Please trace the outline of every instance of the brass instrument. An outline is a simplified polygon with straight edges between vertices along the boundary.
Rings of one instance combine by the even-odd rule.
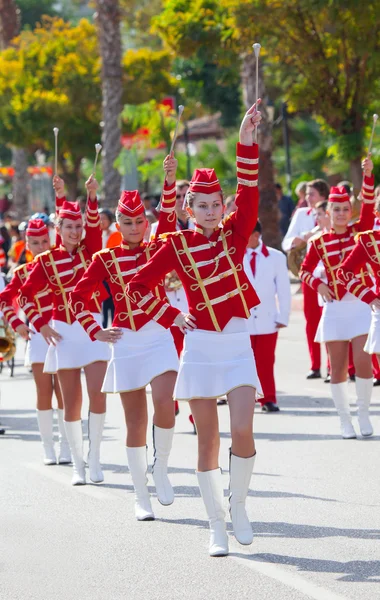
[[[288,254],[287,259],[288,268],[295,277],[299,280],[299,272],[303,261],[306,255],[307,251],[307,242],[303,242],[303,243],[294,248],[291,249]],[[320,231],[320,227],[316,226],[310,231],[314,235]]]
[[[0,318],[0,354],[4,362],[10,361],[14,356],[16,352],[16,337],[13,331],[8,325],[4,319]]]
[[[165,277],[164,283],[164,287],[166,292],[172,292],[176,291],[182,287],[182,283],[176,271],[172,271],[172,272],[167,274]]]

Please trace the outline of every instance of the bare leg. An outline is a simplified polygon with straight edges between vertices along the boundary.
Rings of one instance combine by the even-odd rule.
[[[146,435],[148,419],[146,395],[145,388],[129,392],[124,392],[120,394],[125,416],[127,431],[126,443],[127,447],[139,447],[146,446]]]
[[[235,389],[228,394],[228,404],[230,412],[231,433],[232,441],[231,451],[236,456],[245,458],[252,457],[255,453],[255,448],[253,436],[253,422],[255,403],[255,398],[256,390],[248,386],[244,386]]]
[[[52,409],[52,401],[53,389],[52,376],[49,374],[43,373],[43,363],[33,363],[32,368],[33,376],[35,381],[37,392],[37,409],[43,411]]]
[[[220,445],[219,426],[216,399],[196,399],[190,401],[191,412],[194,418],[198,434],[198,463],[197,470],[201,472],[217,469],[219,465],[219,451]]]
[[[154,405],[154,414],[153,421],[155,426],[165,429],[174,428],[175,420],[173,394],[177,373],[171,371],[158,376],[152,380],[151,384],[152,392],[152,397]]]

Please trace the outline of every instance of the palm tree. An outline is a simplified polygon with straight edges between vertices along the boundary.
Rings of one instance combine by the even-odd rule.
[[[266,96],[265,87],[262,70],[262,62],[260,59],[259,64],[259,96],[262,100],[260,110],[263,117],[259,129],[258,137],[260,161],[259,164],[259,191],[260,195],[259,216],[262,225],[264,242],[270,246],[280,249],[281,239],[279,227],[279,216],[278,205],[275,192],[272,156],[273,144],[272,129],[272,125],[269,121],[266,106]],[[255,102],[256,98],[255,79],[256,81],[256,61],[254,53],[243,55],[241,75],[244,105],[248,108]]]
[[[121,62],[122,50],[120,26],[120,9],[118,0],[96,0],[96,21],[98,28],[99,42],[102,65],[103,126],[102,137],[103,152],[102,156],[105,202],[105,206],[114,206],[119,196],[121,183],[121,177],[119,173],[114,167],[114,163],[121,150],[121,133],[120,116],[122,108],[122,69]]]
[[[26,216],[28,209],[28,190],[29,176],[27,170],[28,163],[27,158],[27,151],[22,148],[12,147],[12,163],[15,169],[15,173],[12,184],[13,200],[12,208],[19,218]],[[12,39],[18,35],[20,24],[20,13],[14,0],[0,0],[0,49],[3,50],[9,46]]]

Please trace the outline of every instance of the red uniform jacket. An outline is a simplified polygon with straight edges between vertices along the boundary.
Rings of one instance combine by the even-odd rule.
[[[82,326],[94,341],[95,335],[101,328],[95,320],[88,309],[89,301],[99,282],[104,280],[108,283],[115,306],[115,312],[113,326],[121,327],[137,331],[151,319],[136,304],[130,301],[126,294],[126,286],[132,278],[149,260],[162,244],[158,239],[158,235],[165,232],[175,231],[176,225],[175,203],[176,199],[176,188],[175,183],[169,186],[165,183],[156,237],[150,242],[142,242],[138,247],[131,249],[126,242],[122,241],[120,245],[114,248],[107,248],[95,254],[92,262],[71,294],[70,303],[71,309]],[[155,287],[157,301],[166,299],[163,283],[160,279]]]
[[[368,231],[357,235],[357,242],[354,248],[343,262],[337,273],[337,276],[342,285],[346,287],[347,291],[351,293],[366,303],[371,304],[375,299],[380,297],[380,231]],[[376,294],[371,290],[372,286],[372,280],[368,283],[367,279],[364,284],[362,278],[356,274],[366,265],[370,266],[375,277],[376,285]]]
[[[97,201],[88,200],[86,212],[86,232],[85,236],[72,255],[61,245],[38,256],[33,263],[34,267],[28,279],[21,289],[20,294],[20,304],[28,318],[39,332],[42,326],[48,323],[46,316],[40,316],[35,299],[36,295],[48,286],[52,289],[53,309],[53,319],[71,324],[76,320],[69,307],[69,295],[91,262],[92,254],[100,250],[102,246],[102,241]],[[108,295],[100,279],[98,285],[87,306],[90,311],[95,313],[100,312],[102,302]]]
[[[20,289],[27,279],[34,267],[34,263],[27,263],[17,267],[14,271],[12,280],[0,294],[0,308],[10,326],[15,330],[24,323],[18,317],[13,306],[14,299],[17,299]],[[51,289],[47,283],[45,288],[36,293],[35,302],[39,316],[42,316],[48,323],[52,316],[53,306]],[[29,320],[34,324],[33,318]]]
[[[321,260],[325,267],[328,285],[336,300],[341,300],[346,292],[346,288],[337,277],[337,271],[341,265],[344,259],[353,248],[355,243],[355,234],[359,232],[367,230],[373,227],[374,219],[374,178],[365,176],[363,182],[362,190],[361,194],[363,199],[361,209],[360,218],[358,222],[349,226],[344,234],[338,234],[332,229],[328,232],[322,234],[311,239],[311,244],[306,256],[301,266],[300,275],[301,280],[317,291],[319,286],[323,282],[321,279],[313,277],[313,272]],[[371,280],[368,270],[360,272],[360,276],[363,283],[371,286]]]
[[[180,311],[163,300],[157,299],[151,291],[166,273],[176,270],[185,290],[189,306],[189,312],[196,318],[197,328],[221,332],[232,317],[249,318],[251,308],[260,303],[258,297],[244,272],[242,264],[248,240],[257,222],[258,210],[258,145],[248,146],[237,144],[237,169],[238,185],[236,199],[237,210],[228,217],[222,227],[218,227],[209,239],[205,236],[201,227],[197,225],[194,230],[179,231],[162,237],[165,242],[154,257],[132,280],[127,289],[128,297],[152,319],[167,327],[171,325]]]

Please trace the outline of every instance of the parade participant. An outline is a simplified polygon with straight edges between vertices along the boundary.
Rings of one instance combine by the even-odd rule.
[[[152,318],[159,319],[168,326],[175,322],[186,335],[175,392],[176,399],[189,401],[198,434],[198,482],[209,520],[211,533],[209,552],[212,557],[228,555],[228,540],[224,518],[222,478],[218,463],[219,448],[220,444],[216,398],[227,393],[231,420],[232,445],[230,459],[230,512],[236,538],[243,544],[251,544],[254,535],[244,507],[255,460],[255,449],[253,437],[253,419],[256,391],[261,391],[247,329],[250,308],[260,303],[243,270],[242,264],[248,240],[257,221],[258,209],[258,146],[252,143],[252,135],[261,117],[254,106],[245,114],[240,130],[240,141],[237,147],[237,171],[238,185],[236,199],[237,210],[220,226],[224,208],[222,191],[214,169],[199,169],[194,172],[187,195],[188,211],[196,220],[195,230],[180,231],[162,237],[165,243],[146,266],[133,278],[127,289],[128,297]],[[189,314],[185,315],[167,302],[157,300],[151,292],[164,275],[175,269],[184,286],[189,304]]]
[[[307,242],[313,234],[312,231],[317,224],[315,207],[317,203],[327,200],[329,193],[329,186],[324,180],[318,179],[307,184],[306,197],[309,208],[298,208],[295,212],[287,232],[282,243],[282,248],[287,253],[294,248],[297,248]],[[306,334],[311,362],[311,369],[307,376],[307,379],[314,379],[321,378],[321,353],[320,344],[315,342],[315,337],[320,319],[321,313],[321,308],[318,303],[318,294],[310,287],[302,282],[302,290],[304,302],[303,309],[306,322]]]
[[[287,327],[291,308],[291,291],[286,259],[283,253],[267,246],[262,242],[261,235],[262,229],[258,220],[249,240],[243,264],[245,273],[258,295],[261,303],[250,310],[251,314],[248,323],[248,329],[255,358],[258,375],[264,395],[259,399],[263,412],[278,412],[274,373],[275,353],[279,329]]]
[[[301,267],[300,276],[303,282],[309,285],[322,296],[325,302],[316,338],[317,342],[326,342],[331,364],[331,389],[333,400],[341,421],[341,432],[344,439],[357,438],[351,419],[346,379],[349,343],[352,342],[353,355],[356,377],[357,402],[360,409],[359,423],[362,435],[366,436],[373,435],[368,416],[368,411],[372,390],[372,372],[371,359],[363,349],[370,325],[371,311],[367,305],[349,291],[345,287],[337,278],[337,271],[354,246],[354,236],[356,232],[365,231],[373,226],[374,218],[374,189],[372,173],[373,163],[368,157],[363,162],[364,177],[361,194],[362,200],[360,219],[355,225],[349,225],[352,213],[349,195],[343,187],[332,187],[329,196],[329,212],[331,220],[331,228],[329,232],[322,233],[311,240],[310,248]],[[320,260],[324,263],[328,284],[312,275]],[[360,277],[370,288],[373,282],[367,272],[361,272]]]
[[[66,464],[72,462],[64,425],[62,396],[57,377],[43,372],[48,345],[40,333],[37,333],[33,325],[28,326],[19,319],[14,308],[14,303],[18,296],[20,290],[32,271],[34,263],[28,262],[14,269],[12,280],[0,294],[0,308],[9,324],[23,339],[28,340],[25,361],[25,366],[31,366],[37,393],[37,419],[44,452],[44,465],[52,465],[57,463],[54,445],[52,397],[54,391],[57,399],[58,407],[57,411],[59,432],[59,447],[58,464]],[[26,249],[35,257],[49,249],[50,245],[49,234],[46,224],[40,219],[29,220],[26,232]],[[50,321],[53,307],[51,290],[47,288],[36,295],[36,303],[39,315]]]
[[[96,194],[98,186],[97,181],[91,176],[86,183],[88,195],[85,219],[85,236],[82,240],[83,224],[79,204],[65,201],[63,181],[56,175],[53,181],[56,192],[58,209],[57,234],[61,243],[57,247],[38,256],[32,271],[20,292],[20,304],[29,320],[49,344],[44,367],[44,373],[57,373],[63,396],[65,427],[73,461],[73,472],[72,485],[82,485],[86,483],[85,462],[83,458],[83,440],[81,416],[82,397],[81,378],[81,368],[84,368],[90,404],[89,421],[89,447],[88,462],[91,480],[95,483],[103,481],[99,455],[106,410],[106,397],[101,388],[110,352],[107,345],[101,342],[91,343],[69,309],[69,295],[89,264],[93,253],[101,249],[101,235]],[[53,307],[53,318],[51,327],[45,315],[40,315],[35,299],[36,295],[47,288],[52,289]],[[101,322],[101,303],[106,294],[100,280],[97,288],[87,306],[97,322]]]
[[[166,506],[174,501],[174,493],[167,475],[167,466],[174,433],[174,413],[173,392],[178,366],[178,359],[172,336],[165,328],[167,319],[156,314],[148,316],[134,303],[130,302],[125,293],[126,286],[136,272],[145,264],[161,245],[156,238],[149,243],[143,241],[145,232],[148,225],[143,204],[137,191],[125,191],[121,194],[116,214],[118,227],[122,237],[121,246],[96,253],[91,264],[71,294],[71,308],[91,339],[112,343],[112,355],[103,384],[103,392],[120,393],[125,415],[127,430],[126,449],[128,464],[136,493],[135,510],[137,520],[154,520],[154,515],[147,486],[147,460],[146,437],[148,420],[147,415],[146,386],[151,385],[154,408],[153,429],[154,457],[153,474],[158,500]],[[157,234],[175,230],[175,175],[178,161],[172,156],[167,156],[164,162],[164,169],[167,174],[164,187]],[[113,327],[103,331],[86,307],[99,282],[104,280],[108,285],[116,307]],[[155,303],[166,300],[163,285],[161,280],[155,287]]]
[[[177,273],[173,272],[166,275],[165,280],[165,291],[170,304],[184,313],[188,313],[188,304],[185,291]],[[176,223],[176,230],[179,231],[183,230],[194,229],[194,223],[186,209],[185,204],[185,200],[186,194],[189,188],[189,182],[186,180],[179,180],[176,185],[176,203],[175,208],[177,220]],[[184,335],[180,329],[175,325],[170,328],[173,338],[179,358],[183,349],[184,339]],[[156,237],[157,227],[158,224],[154,223],[151,228],[151,238]],[[190,414],[189,419],[194,429],[194,433],[196,433],[193,416]],[[178,415],[179,411],[178,401],[175,401],[175,414]]]

